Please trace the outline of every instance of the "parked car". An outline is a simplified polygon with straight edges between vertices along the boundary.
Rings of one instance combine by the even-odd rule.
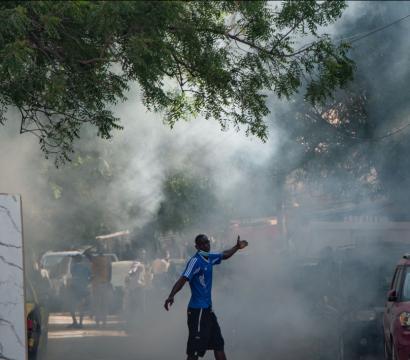
[[[307,309],[314,323],[320,323],[320,329],[317,335],[320,345],[322,359],[353,360],[363,359],[369,356],[378,357],[382,352],[382,336],[381,331],[385,288],[378,264],[373,264],[369,262],[358,253],[344,250],[316,259],[301,259],[293,265],[292,274],[293,284],[296,294]]]
[[[368,356],[378,357],[384,351],[382,346],[383,340],[382,335],[380,330],[382,325],[383,307],[384,296],[386,288],[382,274],[382,268],[376,263],[369,262],[362,256],[355,257],[348,252],[348,257],[341,262],[339,266],[340,292],[342,301],[340,305],[342,312],[341,322],[343,349],[343,359],[362,359]]]
[[[64,251],[56,252],[48,251],[41,257],[40,264],[42,274],[48,278],[51,286],[50,303],[51,308],[55,311],[59,311],[64,310],[64,300],[66,296],[67,287],[71,278],[71,265],[73,256],[79,255],[83,254],[79,251]]]
[[[410,360],[410,254],[406,254],[398,263],[396,267],[387,296],[387,300],[385,306],[383,318],[384,344],[384,352],[386,360]]]
[[[27,335],[28,357],[29,360],[43,360],[46,358],[48,331],[48,311],[46,306],[47,305],[41,302],[30,280],[27,280],[25,293],[26,297],[25,307],[27,316]]]

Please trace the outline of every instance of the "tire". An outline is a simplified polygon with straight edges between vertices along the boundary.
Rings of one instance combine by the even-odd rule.
[[[38,349],[37,347],[32,351],[28,352],[28,360],[37,360],[38,358]]]
[[[28,316],[30,316],[34,323],[34,329],[32,330],[31,337],[33,339],[34,343],[33,348],[32,346],[31,351],[28,351],[28,360],[37,360],[38,358],[38,352],[41,329],[38,320],[38,314],[35,309],[34,311],[35,312]]]

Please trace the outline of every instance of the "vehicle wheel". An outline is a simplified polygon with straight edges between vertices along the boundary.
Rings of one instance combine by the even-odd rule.
[[[28,360],[37,360],[38,358],[38,352],[36,348],[34,351],[32,351],[28,352]]]
[[[31,330],[27,333],[28,339],[28,359],[31,360],[37,360],[38,358],[38,352],[40,333],[40,327],[38,323],[38,317],[34,314],[30,314],[29,316],[33,322],[33,326]]]

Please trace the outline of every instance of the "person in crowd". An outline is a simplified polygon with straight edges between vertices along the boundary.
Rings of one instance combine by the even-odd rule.
[[[212,284],[212,269],[214,265],[220,264],[222,260],[228,259],[232,256],[239,250],[245,248],[249,243],[245,240],[241,240],[238,235],[236,245],[231,248],[220,253],[210,253],[210,241],[207,235],[203,234],[199,234],[195,239],[195,245],[197,252],[188,262],[182,275],[174,285],[168,297],[165,301],[164,307],[168,311],[170,307],[174,302],[174,297],[183,287],[188,280],[192,295],[188,307],[188,324],[189,334],[187,346],[187,360],[196,360],[200,357],[203,357],[208,349],[214,350],[214,355],[216,360],[226,360],[226,356],[224,350],[224,341],[215,313],[213,312],[211,296]]]
[[[132,244],[126,244],[124,249],[121,252],[121,257],[119,257],[123,260],[132,260],[135,258],[134,253],[134,251],[131,245]]]
[[[111,298],[111,286],[112,266],[110,257],[102,253],[101,249],[97,249],[97,253],[93,254],[89,251],[86,251],[86,255],[89,259],[91,263],[91,272],[92,276],[91,278],[92,296],[93,312],[96,324],[99,327],[101,323],[104,325],[106,324],[110,300]]]
[[[137,318],[144,310],[144,289],[146,285],[145,278],[145,265],[138,261],[134,261],[128,273],[126,280],[125,292],[124,297],[124,308],[125,318],[127,322],[128,328],[131,329],[135,326],[137,322]]]
[[[150,302],[154,308],[156,308],[161,305],[162,301],[163,294],[167,292],[168,288],[170,282],[175,281],[175,279],[171,279],[169,275],[170,261],[170,256],[169,252],[165,250],[161,250],[160,253],[161,255],[157,256],[151,263],[152,277],[152,288],[150,294]],[[159,302],[156,305],[155,302]]]
[[[152,289],[153,274],[152,267],[152,262],[150,262],[148,256],[147,251],[143,248],[138,251],[137,261],[144,265],[144,270],[145,268],[144,275],[144,284],[145,282],[144,288],[145,290]]]
[[[81,255],[76,255],[72,257],[71,272],[71,279],[69,287],[69,300],[70,312],[72,319],[72,324],[68,327],[73,328],[82,328],[83,322],[84,311],[85,307],[89,294],[88,287],[91,276],[90,268],[86,258]],[[79,322],[77,322],[76,314],[77,310],[79,313]]]
[[[152,265],[152,269],[154,276],[158,274],[168,273],[166,272],[168,271],[170,264],[170,255],[169,251],[163,251],[163,255],[153,260]]]

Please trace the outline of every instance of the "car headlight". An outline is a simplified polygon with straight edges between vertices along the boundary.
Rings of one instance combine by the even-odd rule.
[[[408,312],[403,312],[399,315],[399,319],[401,326],[406,327],[410,327],[410,313]]]

